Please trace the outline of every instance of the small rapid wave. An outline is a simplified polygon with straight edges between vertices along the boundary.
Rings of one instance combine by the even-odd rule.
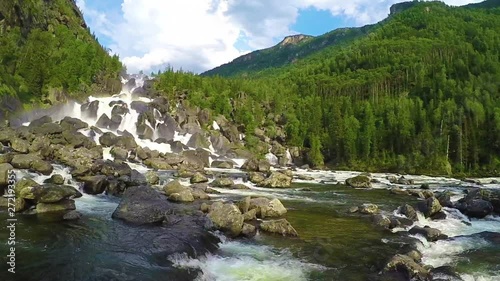
[[[196,259],[190,258],[185,254],[175,254],[169,258],[175,267],[186,269],[195,269],[200,271],[196,281],[232,281],[236,280],[243,281],[262,281],[266,280],[281,281],[299,281],[308,280],[309,274],[313,271],[321,271],[323,267],[313,264],[304,262],[296,258],[288,250],[280,250],[267,246],[262,245],[246,244],[240,242],[223,239],[218,252],[214,254],[209,254],[203,257]]]

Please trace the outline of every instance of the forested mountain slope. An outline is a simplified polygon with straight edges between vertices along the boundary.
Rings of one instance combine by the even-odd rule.
[[[16,109],[23,104],[28,105],[37,104],[41,102],[51,103],[63,100],[69,96],[76,96],[88,93],[103,92],[108,93],[118,91],[120,86],[119,73],[123,68],[117,56],[111,57],[90,33],[84,21],[80,11],[73,0],[40,1],[36,0],[10,0],[0,2],[0,119],[8,112]]]
[[[307,153],[307,161],[316,166],[326,163],[339,167],[446,174],[455,173],[498,173],[500,166],[500,14],[498,0],[483,3],[464,7],[451,7],[439,2],[415,2],[392,14],[389,18],[370,28],[366,35],[360,36],[349,42],[324,48],[292,64],[249,72],[249,65],[240,67],[250,78],[226,79],[218,77],[202,77],[190,74],[167,72],[158,77],[158,87],[167,92],[186,90],[192,103],[211,108],[243,125],[249,137],[262,129],[279,141],[283,138],[288,146],[303,148]]]

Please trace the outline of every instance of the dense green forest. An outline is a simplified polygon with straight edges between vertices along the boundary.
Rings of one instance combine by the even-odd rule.
[[[291,64],[251,72],[247,66],[242,65],[245,76],[236,78],[208,77],[168,70],[157,77],[157,88],[168,94],[173,94],[178,91],[187,91],[189,102],[225,115],[244,127],[251,145],[255,128],[262,129],[271,137],[277,137],[280,128],[285,129],[287,146],[300,147],[308,152],[308,161],[315,166],[331,165],[332,167],[434,174],[500,174],[500,14],[499,1],[491,0],[482,4],[463,7],[449,7],[439,2],[415,2],[371,28],[367,34],[354,39],[347,44],[335,44],[315,52]]]
[[[108,93],[120,90],[119,74],[122,69],[122,65],[117,56],[111,57],[106,50],[96,40],[87,27],[78,8],[73,0],[38,1],[34,0],[10,0],[0,2],[0,112],[4,113],[15,108],[11,108],[13,103],[28,105],[60,101],[66,97],[76,97],[80,95],[97,92]]]

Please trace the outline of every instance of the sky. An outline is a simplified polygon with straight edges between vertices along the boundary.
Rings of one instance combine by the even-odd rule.
[[[211,69],[252,51],[270,47],[278,43],[286,36],[296,34],[304,34],[317,36],[341,27],[356,27],[375,23],[387,17],[391,5],[402,0],[76,0],[77,4],[83,12],[86,21],[92,32],[96,34],[100,43],[111,50],[112,54],[117,54],[126,66],[129,73],[137,73],[141,71],[148,73],[163,70],[168,66],[198,73]],[[444,0],[447,4],[455,6],[481,2],[481,0]]]

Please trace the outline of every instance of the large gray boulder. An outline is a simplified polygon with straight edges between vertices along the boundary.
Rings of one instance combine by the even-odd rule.
[[[441,203],[440,205],[439,200],[434,197],[432,197],[425,200],[421,201],[417,203],[417,210],[421,212],[426,217],[432,217],[432,216],[437,214],[437,213],[441,212],[442,208]]]
[[[105,191],[109,183],[106,176],[102,175],[98,175],[96,176],[87,176],[78,178],[79,181],[83,182],[83,191],[86,193],[94,195],[101,194]]]
[[[112,215],[113,218],[123,220],[130,223],[137,224],[149,224],[162,222],[166,217],[167,210],[170,210],[171,205],[168,203],[167,198],[148,186],[142,186],[140,187],[131,187],[126,190],[122,196],[122,200],[117,208]]]
[[[216,202],[210,207],[210,211],[207,216],[212,222],[215,227],[216,228],[226,232],[230,235],[234,237],[238,236],[241,232],[243,227],[244,221],[244,217],[236,205],[232,204],[224,204],[221,202]]]
[[[449,237],[443,234],[442,234],[440,230],[426,226],[424,227],[415,226],[409,230],[409,233],[413,235],[420,235],[426,238],[428,241],[433,242],[440,240],[446,239]]]

